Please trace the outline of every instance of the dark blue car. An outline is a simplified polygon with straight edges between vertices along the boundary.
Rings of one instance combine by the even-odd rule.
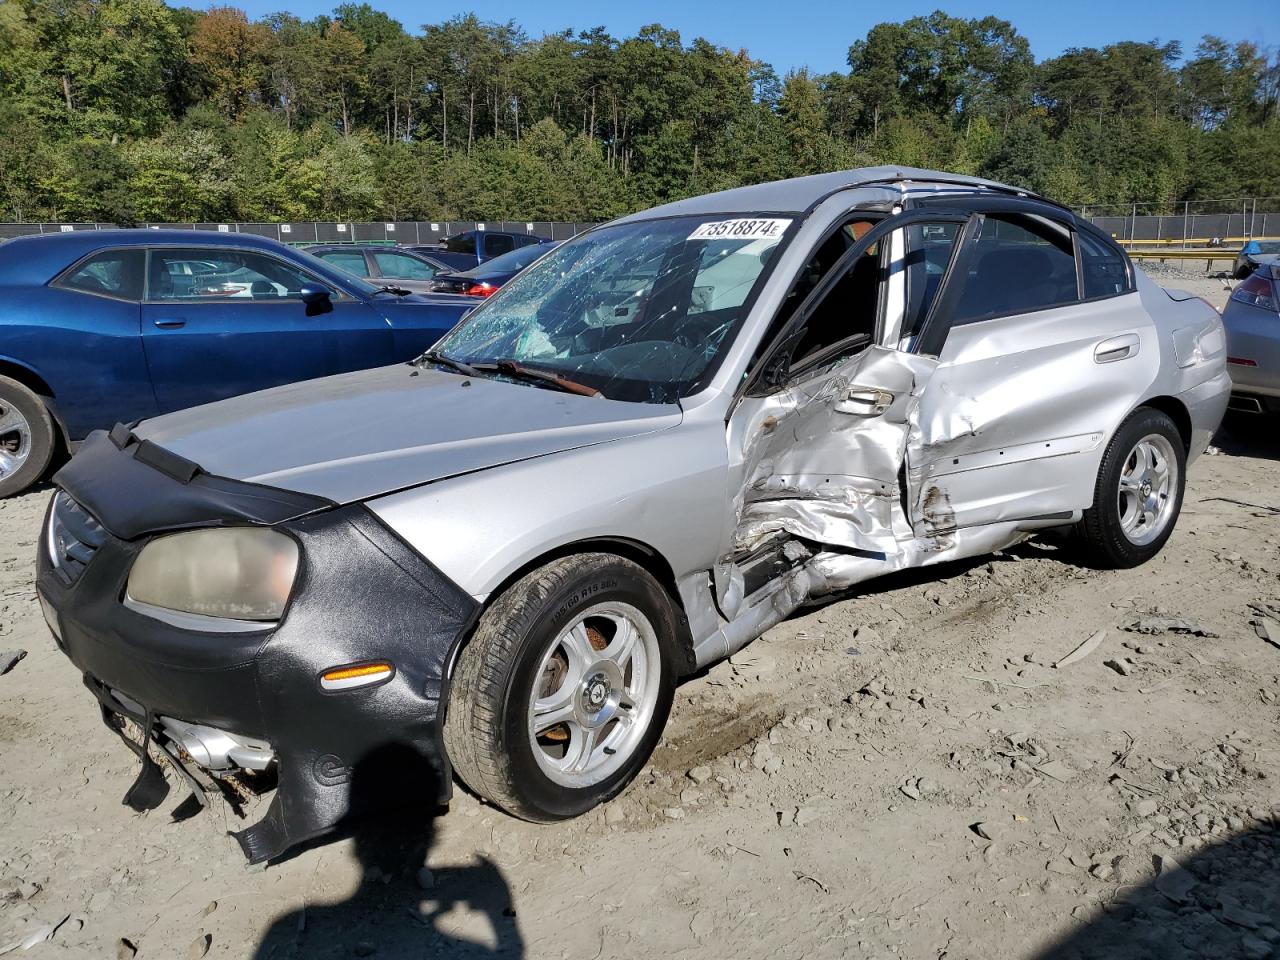
[[[0,245],[0,497],[16,493],[40,478],[58,448],[73,446],[90,431],[285,383],[398,362],[420,354],[458,321],[475,301],[462,297],[405,295],[383,290],[275,241],[243,234],[156,230],[110,230],[19,238]]]
[[[551,240],[537,245],[528,245],[489,260],[466,271],[438,271],[432,279],[428,288],[431,292],[460,294],[475,297],[488,297],[545,254],[559,245]]]

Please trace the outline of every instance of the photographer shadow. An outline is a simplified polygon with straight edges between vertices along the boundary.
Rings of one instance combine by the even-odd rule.
[[[362,873],[357,891],[348,899],[332,904],[308,904],[275,918],[252,955],[255,960],[365,956],[384,958],[415,958],[436,955],[517,958],[525,954],[509,887],[499,867],[483,856],[473,865],[445,868],[422,874],[435,838],[435,820],[440,810],[413,804],[413,798],[437,796],[435,769],[418,751],[404,744],[391,744],[372,752],[353,767],[349,811],[336,835],[351,836]],[[466,933],[455,932],[460,922],[466,927]],[[388,798],[398,798],[396,807],[388,805]]]
[[[1183,960],[1280,957],[1280,831],[1274,823],[1264,821],[1245,831],[1181,859],[1178,866],[1142,885],[1123,890],[1105,906],[1101,915],[1040,955],[1036,960]]]

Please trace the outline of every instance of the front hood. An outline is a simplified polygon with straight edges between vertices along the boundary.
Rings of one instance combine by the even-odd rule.
[[[682,420],[679,406],[621,402],[569,394],[525,384],[464,377],[428,368],[422,370],[403,364],[288,385],[166,415],[140,424],[133,433],[199,465],[210,474],[321,496],[341,504],[453,476],[580,447],[639,435],[675,426]]]

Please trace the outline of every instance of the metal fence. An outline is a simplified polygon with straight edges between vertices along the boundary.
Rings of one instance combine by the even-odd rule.
[[[404,245],[433,244],[448,236],[472,230],[486,230],[529,234],[556,240],[566,240],[596,224],[590,223],[527,221],[442,221],[360,222],[238,223],[145,223],[138,226],[144,229],[190,229],[229,233],[244,233],[267,237],[294,244],[346,242],[398,243]],[[0,223],[0,239],[29,235],[116,228],[114,223]]]
[[[1280,197],[1187,201],[1180,204],[1135,203],[1122,205],[1089,205],[1079,208],[1078,212],[1117,239],[1131,244],[1193,248],[1207,246],[1215,240],[1227,245],[1238,246],[1249,239],[1260,238],[1280,239]]]
[[[1252,238],[1280,239],[1280,197],[1193,201],[1176,204],[1085,205],[1077,212],[1127,245],[1200,248],[1219,240],[1223,245],[1236,247]],[[177,228],[253,234],[294,244],[347,242],[416,244],[433,245],[445,237],[474,229],[526,233],[557,240],[569,239],[596,224],[583,222],[509,221],[441,221],[249,223],[144,223],[141,228]],[[0,223],[0,239],[27,235],[113,228],[117,225],[104,223]]]

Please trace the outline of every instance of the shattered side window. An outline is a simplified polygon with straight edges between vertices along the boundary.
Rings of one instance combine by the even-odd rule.
[[[692,391],[713,371],[741,325],[749,299],[781,245],[790,219],[740,216],[728,218],[686,217],[635,222],[597,229],[554,250],[509,283],[436,346],[436,351],[451,359],[473,364],[512,360],[593,387],[612,399],[666,403]]]
[[[845,253],[876,224],[879,218],[861,214],[845,222],[818,245],[798,273],[764,336],[761,340],[748,366],[749,371],[756,368],[777,336],[787,325],[799,307],[809,296]]]
[[[880,281],[881,244],[875,243],[844,268],[843,273],[809,311],[800,336],[790,356],[789,367],[797,369],[818,358],[830,355],[832,348],[841,344],[859,348],[874,337],[878,316],[878,289]]]

